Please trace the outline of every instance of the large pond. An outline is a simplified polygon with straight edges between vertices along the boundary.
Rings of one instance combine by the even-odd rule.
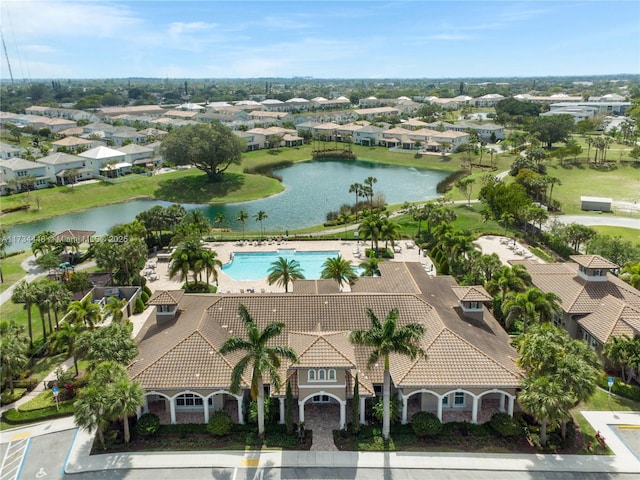
[[[436,185],[446,176],[446,172],[358,161],[323,160],[298,163],[273,172],[282,177],[285,190],[278,195],[254,201],[216,205],[203,205],[183,204],[186,209],[200,208],[212,221],[221,212],[226,219],[224,226],[240,231],[243,227],[236,219],[242,209],[250,215],[245,225],[246,231],[260,231],[260,225],[253,217],[258,211],[264,211],[268,217],[261,223],[265,231],[287,231],[322,224],[328,212],[338,210],[342,204],[353,204],[356,196],[348,191],[351,184],[361,183],[369,176],[375,177],[374,192],[383,194],[388,204],[401,204],[406,201],[413,202],[437,198]],[[132,200],[127,202],[88,209],[84,211],[10,227],[9,235],[12,242],[7,249],[8,252],[29,248],[31,237],[45,230],[57,232],[67,229],[95,230],[97,235],[105,234],[114,225],[132,221],[138,213],[157,205],[168,206],[168,202],[149,200]]]

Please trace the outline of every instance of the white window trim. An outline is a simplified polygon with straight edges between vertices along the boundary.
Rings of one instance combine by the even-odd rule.
[[[457,408],[461,408],[465,407],[466,401],[466,396],[464,392],[454,392],[453,405],[453,407]],[[457,403],[457,398],[459,398],[459,395],[462,395],[462,403]]]

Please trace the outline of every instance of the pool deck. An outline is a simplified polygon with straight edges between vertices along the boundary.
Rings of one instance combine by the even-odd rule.
[[[235,242],[211,242],[207,244],[210,249],[216,252],[219,260],[224,264],[230,263],[233,253],[244,252],[263,252],[276,251],[280,249],[295,249],[299,251],[339,251],[341,256],[350,261],[356,266],[365,261],[364,252],[368,245],[354,240],[348,241],[326,241],[311,240],[301,241],[264,242],[260,244],[253,242],[240,245]],[[233,279],[219,269],[218,274],[218,293],[242,293],[253,290],[257,292],[284,293],[284,288],[277,285],[269,285],[266,277],[259,280],[239,281]],[[152,291],[163,290],[179,289],[182,283],[177,279],[170,279],[167,273],[169,262],[163,261],[157,261],[155,271],[159,279],[146,283]],[[407,248],[407,241],[403,240],[395,244],[400,247],[400,252],[395,253],[395,258],[391,261],[400,261],[421,262],[431,268],[431,259],[421,256],[417,247]],[[357,247],[361,253],[359,258],[353,252]],[[381,243],[381,247],[385,244]]]

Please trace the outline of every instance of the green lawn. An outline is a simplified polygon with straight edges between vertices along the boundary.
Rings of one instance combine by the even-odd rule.
[[[24,276],[26,273],[21,266],[21,262],[29,256],[32,252],[28,251],[17,255],[10,256],[1,260],[1,264],[4,280],[4,282],[0,284],[0,292],[5,290]]]
[[[640,229],[635,229],[622,227],[604,226],[590,226],[595,230],[602,235],[608,235],[612,237],[620,236],[624,241],[628,241],[636,244],[640,244]],[[638,220],[640,223],[640,218]]]

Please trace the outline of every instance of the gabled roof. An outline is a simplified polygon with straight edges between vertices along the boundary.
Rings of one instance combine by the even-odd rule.
[[[58,233],[54,235],[54,240],[59,242],[62,241],[76,241],[80,243],[84,243],[90,241],[91,237],[96,233],[95,231],[71,229],[67,229],[63,231]]]
[[[348,331],[336,332],[290,332],[288,339],[288,346],[298,353],[298,362],[292,365],[291,368],[304,368],[333,367],[348,368],[355,367],[356,362],[353,345],[348,340]]]
[[[148,302],[149,305],[177,305],[180,301],[184,294],[184,290],[174,290],[168,291],[162,290],[158,290],[152,294]]]
[[[589,281],[578,275],[578,265],[574,263],[562,263],[542,264],[535,262],[517,260],[510,263],[515,264],[521,264],[525,266],[531,275],[533,284],[544,292],[552,292],[560,297],[563,311],[569,314],[584,315],[594,312],[608,295],[623,301],[634,308],[640,308],[640,292],[613,275],[608,275],[605,281]]]
[[[615,269],[620,268],[618,265],[600,256],[596,255],[573,255],[569,257],[580,266],[591,269]]]
[[[601,302],[594,312],[578,320],[578,324],[586,330],[602,344],[606,343],[611,336],[618,336],[625,335],[632,337],[635,335],[640,335],[640,309],[632,307],[621,300],[612,296],[606,296]]]
[[[83,162],[86,160],[75,155],[65,153],[57,152],[38,159],[38,163],[42,163],[46,164],[55,165],[67,163]]]
[[[46,168],[46,165],[40,164],[37,162],[28,160],[18,157],[13,157],[5,160],[4,159],[0,165],[4,168],[7,168],[13,171],[20,170],[29,170],[41,168]]]
[[[52,145],[59,146],[72,146],[85,145],[93,143],[93,141],[72,136],[68,136],[63,138],[52,143]]]
[[[493,297],[481,286],[453,286],[452,290],[459,300],[464,301],[475,302],[473,301],[481,302],[492,301]]]
[[[82,157],[93,159],[103,159],[112,158],[123,157],[126,155],[124,153],[114,149],[104,146],[99,146],[79,154],[78,155]]]

